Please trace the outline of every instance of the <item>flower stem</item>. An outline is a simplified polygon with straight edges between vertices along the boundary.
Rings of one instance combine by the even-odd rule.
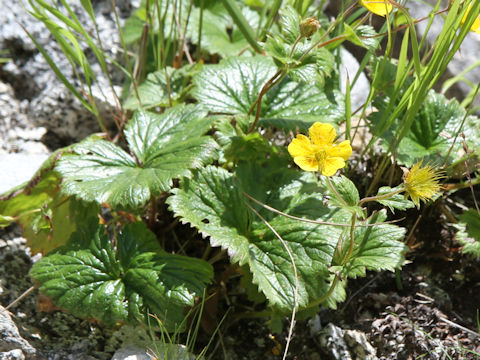
[[[265,94],[287,74],[284,70],[279,70],[263,87],[260,93],[255,102],[251,106],[247,115],[250,115],[254,108],[257,107],[257,109],[254,122],[251,125],[247,133],[250,133],[254,131],[257,127],[260,115],[262,99]]]
[[[325,301],[333,292],[335,289],[339,279],[340,279],[340,275],[337,273],[335,273],[335,276],[327,292],[322,296],[309,304],[308,304],[307,308],[310,308],[319,305]]]
[[[328,176],[326,176],[327,182],[328,183],[330,188],[341,202],[342,202],[343,205],[348,206],[347,202],[343,199],[337,191],[333,184]]]
[[[350,240],[349,249],[347,253],[343,259],[342,260],[340,264],[342,266],[346,264],[350,258],[353,252],[354,246],[354,233],[355,225],[357,217],[356,213],[353,213],[352,216],[350,231]]]
[[[406,190],[403,187],[399,189],[383,195],[380,195],[363,198],[363,199],[359,201],[358,206],[360,206],[366,202],[375,201],[386,199],[392,196],[402,192]]]

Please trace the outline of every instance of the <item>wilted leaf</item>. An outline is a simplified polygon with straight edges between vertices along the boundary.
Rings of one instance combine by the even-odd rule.
[[[6,219],[14,219],[23,229],[23,237],[27,239],[27,244],[31,249],[32,253],[40,253],[45,254],[66,243],[71,234],[82,224],[86,216],[94,216],[99,210],[97,205],[70,198],[59,193],[59,186],[61,179],[58,173],[52,170],[57,159],[67,148],[54,152],[41,166],[34,175],[31,180],[9,191],[0,203],[0,215]]]

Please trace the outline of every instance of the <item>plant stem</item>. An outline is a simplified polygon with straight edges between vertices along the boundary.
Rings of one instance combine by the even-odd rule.
[[[333,184],[330,180],[328,176],[326,176],[327,182],[328,183],[330,188],[341,202],[342,202],[343,205],[348,206],[347,202],[343,199],[337,191]]]
[[[196,53],[195,58],[196,56],[196,61],[198,62],[201,56],[201,44],[202,34],[203,20],[204,4],[204,0],[201,0],[200,5],[200,15],[199,19],[198,36]]]
[[[340,279],[340,275],[336,273],[334,278],[327,292],[322,296],[309,304],[308,304],[307,308],[313,307],[319,305],[325,301],[333,292],[335,289],[339,279]]]
[[[251,107],[247,115],[250,115],[256,104],[257,108],[255,117],[254,121],[247,132],[250,133],[254,131],[257,127],[261,111],[261,104],[263,96],[287,74],[284,70],[278,70],[276,74],[269,80],[267,82],[263,87],[257,99]]]
[[[350,240],[349,249],[347,253],[342,260],[340,264],[342,266],[346,264],[350,258],[353,252],[354,246],[354,233],[355,225],[357,217],[356,213],[353,213],[352,216],[350,231]]]
[[[383,195],[380,195],[363,198],[358,204],[358,207],[367,202],[374,201],[376,201],[386,199],[392,196],[402,192],[406,190],[403,187],[399,189]]]
[[[263,39],[272,25],[276,15],[282,4],[282,0],[275,0],[271,8],[266,22],[260,34],[259,39]]]

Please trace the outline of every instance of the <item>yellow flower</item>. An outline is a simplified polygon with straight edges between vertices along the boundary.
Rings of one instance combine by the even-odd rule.
[[[309,128],[309,138],[300,134],[296,136],[288,146],[288,150],[294,161],[302,170],[309,171],[319,171],[322,175],[331,176],[335,174],[337,170],[345,166],[345,161],[349,158],[352,153],[352,149],[348,140],[343,141],[339,144],[335,144],[336,132],[332,125],[316,122]]]
[[[393,7],[391,3],[387,0],[359,0],[359,3],[369,11],[380,16],[385,16],[392,11]]]
[[[479,34],[480,34],[480,15],[479,14],[472,25],[470,30]],[[467,10],[461,22],[463,24],[466,20],[468,14],[469,14],[471,7],[471,5],[469,5]]]
[[[439,181],[443,176],[440,172],[436,171],[431,165],[427,164],[422,167],[423,160],[413,165],[413,166],[410,170],[403,168],[404,172],[404,183],[405,189],[412,200],[418,208],[420,205],[420,200],[425,202],[430,199],[431,199],[439,192],[440,188]]]

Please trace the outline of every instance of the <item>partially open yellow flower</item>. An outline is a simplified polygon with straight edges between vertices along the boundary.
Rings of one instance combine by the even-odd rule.
[[[380,16],[385,16],[392,11],[393,7],[391,3],[387,0],[359,0],[359,3],[369,11]]]
[[[337,170],[345,166],[345,161],[352,155],[352,149],[348,140],[343,141],[339,144],[335,144],[336,132],[332,125],[316,122],[309,128],[309,137],[300,134],[296,136],[288,146],[288,150],[294,161],[302,170],[309,171],[319,171],[322,175],[331,176],[335,174]]]
[[[479,14],[472,25],[470,30],[479,34],[480,34],[480,15]],[[471,8],[471,5],[469,5],[467,10],[461,22],[462,24],[466,21],[467,15],[468,15]]]
[[[422,167],[422,160],[412,166],[410,170],[404,168],[404,183],[405,189],[412,200],[418,208],[420,205],[420,200],[425,202],[433,198],[439,191],[441,187],[440,188],[439,180],[444,177],[440,172],[436,171],[431,165],[427,164]]]

